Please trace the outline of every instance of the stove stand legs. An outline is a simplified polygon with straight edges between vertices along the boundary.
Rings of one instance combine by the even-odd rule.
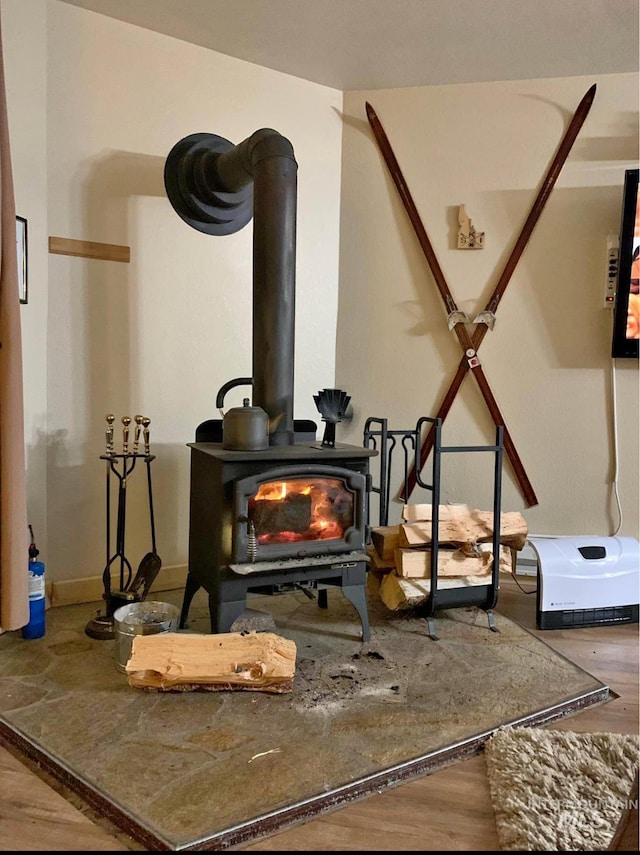
[[[368,642],[371,637],[366,596],[366,588],[361,584],[355,585],[341,585],[341,590],[346,599],[350,601],[355,608],[359,616],[362,627],[362,642]],[[322,588],[318,590],[318,606],[324,609],[328,608],[328,592],[327,588]]]
[[[246,597],[239,600],[227,600],[221,601],[215,594],[209,593],[209,608],[211,623],[211,633],[224,632],[230,632],[233,624],[243,613],[247,608],[247,604]]]
[[[188,572],[187,575],[179,624],[179,629],[184,629],[186,624],[187,619],[190,606],[194,596],[201,586],[199,582],[196,581],[194,574]]]
[[[208,603],[212,633],[229,632],[233,623],[247,608],[247,597],[249,593],[284,593],[278,586],[302,587],[300,583],[308,582],[309,576],[303,571],[299,573],[271,572],[257,573],[253,580],[244,576],[220,579],[208,592]],[[317,600],[319,608],[327,608],[327,590],[324,585],[340,589],[345,597],[356,608],[362,627],[362,641],[368,642],[371,636],[368,615],[366,588],[366,562],[351,562],[340,568],[327,567],[316,571],[316,581],[324,586],[318,588]],[[195,572],[187,575],[179,625],[180,630],[185,628],[191,603],[195,594],[202,585],[196,579]],[[314,597],[304,587],[304,595]]]
[[[341,588],[343,594],[353,605],[356,609],[360,618],[362,626],[362,641],[367,643],[370,639],[370,630],[366,597],[366,588],[362,585],[343,585]]]
[[[230,600],[221,598],[219,593],[210,592],[208,594],[208,603],[211,626],[211,633],[229,632],[231,626],[246,608],[246,591],[239,600]],[[193,573],[188,573],[186,581],[179,624],[179,629],[185,629],[191,603],[197,591],[202,587]]]

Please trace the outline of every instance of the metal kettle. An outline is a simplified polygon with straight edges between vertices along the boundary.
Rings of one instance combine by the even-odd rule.
[[[253,385],[252,377],[241,377],[229,381],[222,386],[217,394],[216,403],[223,420],[223,448],[227,450],[252,451],[262,450],[269,447],[269,437],[284,416],[284,412],[270,419],[267,413],[260,406],[251,406],[248,398],[243,398],[243,406],[229,409],[225,414],[223,410],[224,397],[229,390],[240,385]]]
[[[229,450],[238,450],[255,451],[269,448],[269,437],[282,418],[283,413],[270,420],[266,412],[260,407],[250,405],[249,398],[243,398],[243,407],[236,407],[227,411],[223,418],[223,448]]]

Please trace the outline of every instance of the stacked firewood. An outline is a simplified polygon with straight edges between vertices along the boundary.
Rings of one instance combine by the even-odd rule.
[[[370,561],[368,583],[369,592],[379,597],[390,610],[408,609],[422,603],[430,596],[431,582],[432,531],[432,504],[409,504],[404,506],[401,524],[393,526],[382,526],[371,529],[371,543],[367,549]],[[439,505],[438,532],[437,585],[439,589],[491,584],[493,568],[493,512],[472,509],[465,505]],[[525,546],[528,530],[526,522],[520,512],[505,512],[500,514],[500,533],[499,568],[501,572],[510,572],[517,552]]]

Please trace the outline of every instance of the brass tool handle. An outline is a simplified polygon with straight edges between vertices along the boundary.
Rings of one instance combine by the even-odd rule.
[[[106,414],[107,427],[105,431],[106,445],[106,454],[111,456],[114,452],[114,429],[113,424],[116,417],[112,414]]]
[[[123,416],[121,420],[123,425],[123,454],[126,455],[128,454],[129,440],[129,426],[131,422],[131,418],[127,416]]]
[[[140,438],[142,430],[143,416],[141,415],[137,415],[134,417],[135,425],[133,451],[134,454],[137,454],[139,450]]]
[[[143,431],[144,447],[144,451],[145,455],[150,455],[150,429],[149,427],[151,419],[145,416],[142,420]]]

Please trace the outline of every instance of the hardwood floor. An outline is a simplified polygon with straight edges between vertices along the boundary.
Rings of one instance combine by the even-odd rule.
[[[245,851],[413,851],[495,851],[499,849],[483,758],[482,753],[432,774],[360,800],[328,814],[272,836],[235,848]],[[498,610],[614,690],[618,699],[550,724],[550,728],[583,732],[603,731],[639,734],[639,624],[581,629],[538,631],[535,626],[535,594],[525,594],[509,576],[501,581]],[[18,759],[10,750],[0,747],[0,851],[114,851],[141,850],[139,845],[85,808],[74,795]],[[623,851],[638,851],[637,814],[624,839]],[[518,577],[525,590],[535,589],[535,577]]]

